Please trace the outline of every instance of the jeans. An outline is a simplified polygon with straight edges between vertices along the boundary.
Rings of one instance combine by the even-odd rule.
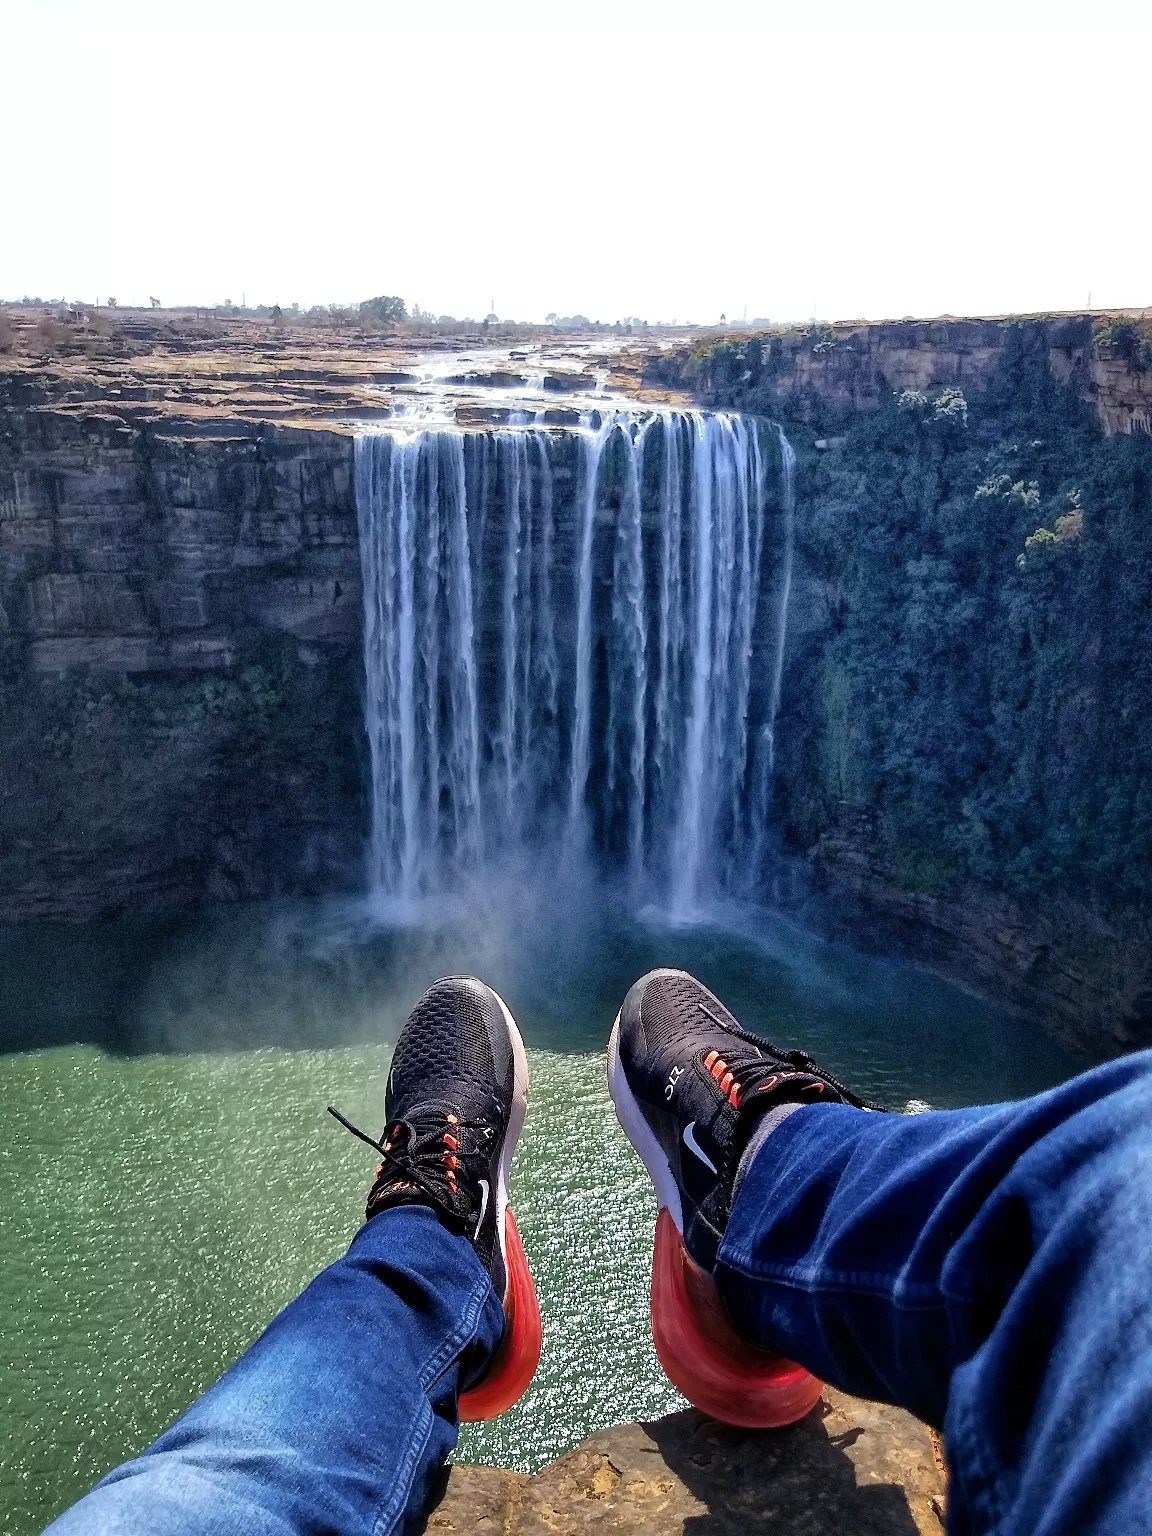
[[[840,1105],[809,1105],[782,1119],[762,1144],[742,1182],[718,1259],[716,1279],[734,1322],[751,1340],[794,1359],[844,1391],[902,1405],[943,1431],[952,1479],[948,1521],[953,1536],[1152,1531],[1152,1238],[1152,1052],[1096,1069],[1029,1101],[910,1117],[877,1115]],[[416,1527],[456,1436],[455,1395],[478,1378],[503,1332],[503,1313],[468,1242],[445,1231],[429,1209],[387,1210],[362,1228],[347,1255],[318,1277],[226,1375],[142,1456],[116,1470],[50,1528],[54,1536],[286,1536],[309,1532],[382,1536]]]
[[[842,1105],[807,1106],[784,1119],[768,1137],[744,1178],[719,1255],[716,1279],[735,1325],[764,1346],[798,1360],[823,1380],[850,1393],[901,1405],[942,1432],[950,1470],[950,1536],[1152,1532],[1152,1051],[1109,1064],[1024,1102],[907,1117],[868,1114]]]
[[[383,1211],[359,1231],[347,1254],[319,1275],[224,1376],[142,1455],[115,1470],[48,1528],[56,1536],[298,1536],[304,1533],[386,1533],[417,1528],[445,1459],[456,1443],[456,1395],[477,1380],[504,1332],[504,1315],[486,1272],[466,1239],[448,1232],[429,1208],[409,1206]]]

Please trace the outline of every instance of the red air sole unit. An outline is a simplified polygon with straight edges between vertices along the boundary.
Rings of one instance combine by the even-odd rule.
[[[732,1328],[714,1280],[687,1256],[672,1215],[663,1207],[658,1214],[651,1284],[651,1324],[656,1353],[668,1380],[698,1409],[720,1422],[747,1428],[781,1427],[804,1417],[818,1401],[823,1385],[800,1365],[749,1346]]]
[[[459,1418],[461,1422],[478,1422],[495,1418],[517,1402],[530,1384],[539,1363],[542,1346],[542,1326],[538,1300],[527,1258],[511,1207],[505,1213],[505,1254],[509,1280],[505,1303],[506,1325],[505,1335],[483,1380],[459,1397]]]

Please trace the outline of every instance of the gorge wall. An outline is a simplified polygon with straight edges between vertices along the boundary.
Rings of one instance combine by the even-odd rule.
[[[1132,1047],[1152,1041],[1152,553],[1152,351],[1143,325],[1089,318],[818,328],[803,336],[728,338],[656,360],[649,373],[711,405],[770,412],[782,419],[797,447],[797,560],[773,815],[787,847],[808,857],[826,900],[811,907],[810,917],[899,944],[961,983],[1049,1024],[1092,1053]]]
[[[0,920],[79,919],[358,882],[367,819],[361,703],[360,578],[352,479],[352,438],[334,432],[233,423],[139,422],[123,410],[100,405],[73,413],[11,391],[3,417],[0,458]]]
[[[1104,434],[1152,433],[1152,320],[1145,311],[1110,315],[1071,315],[1017,319],[953,319],[827,325],[704,341],[654,355],[642,367],[646,383],[690,390],[702,404],[721,407],[741,404],[790,422],[809,422],[827,428],[881,408],[896,392],[956,387],[969,392],[983,391],[1000,375],[1006,355],[1023,344],[1056,384],[1065,385],[1093,411]]]
[[[905,947],[954,979],[1052,1027],[1095,1055],[1152,1040],[1152,726],[1152,440],[1146,435],[1152,366],[1143,332],[1084,317],[1030,322],[935,322],[729,338],[618,359],[644,394],[779,419],[796,447],[796,558],[775,749],[771,826],[814,878],[804,909],[809,920]],[[193,348],[190,354],[14,367],[0,381],[0,921],[90,918],[222,900],[363,886],[371,772],[364,723],[362,603],[351,419],[382,409],[360,382],[405,377],[400,364],[352,355],[235,360]]]

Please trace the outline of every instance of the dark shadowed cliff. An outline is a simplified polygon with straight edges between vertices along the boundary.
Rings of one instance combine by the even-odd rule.
[[[235,423],[208,431],[146,425],[100,410],[80,415],[8,406],[0,433],[0,818],[0,919],[92,916],[356,881],[365,811],[360,713],[360,581],[350,475],[351,439],[336,434]]]
[[[1053,1024],[1091,1049],[1129,1047],[1152,1038],[1152,437],[1152,327],[1080,318],[817,329],[805,336],[731,339],[656,363],[660,380],[693,387],[702,403],[779,415],[798,446],[798,570],[780,731],[775,816],[787,846],[810,855],[841,921],[868,923],[961,980]]]

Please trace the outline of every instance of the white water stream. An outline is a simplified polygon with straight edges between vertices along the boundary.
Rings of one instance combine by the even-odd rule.
[[[689,921],[713,895],[756,890],[764,857],[792,568],[794,454],[779,429],[732,415],[582,403],[566,425],[548,424],[542,410],[515,414],[491,429],[401,420],[356,438],[355,465],[365,604],[365,720],[371,755],[373,814],[369,875],[373,889],[405,900],[450,889],[455,876],[489,859],[528,849],[569,862],[587,857],[619,868],[637,900]]]

